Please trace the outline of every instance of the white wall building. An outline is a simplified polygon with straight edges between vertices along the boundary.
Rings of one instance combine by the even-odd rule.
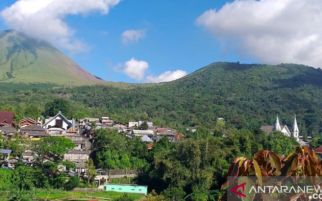
[[[300,133],[298,125],[296,116],[295,116],[293,124],[293,128],[292,131],[289,129],[287,125],[282,126],[280,123],[279,117],[277,116],[275,124],[274,131],[277,131],[283,133],[285,136],[290,137],[294,137],[298,143],[299,141],[299,133]]]

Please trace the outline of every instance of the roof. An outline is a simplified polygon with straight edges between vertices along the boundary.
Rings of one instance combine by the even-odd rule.
[[[261,130],[266,133],[272,133],[274,129],[274,126],[266,125],[264,125],[260,127],[260,131]]]
[[[6,149],[0,149],[0,154],[9,154],[13,151],[12,150]]]
[[[23,119],[19,121],[19,125],[21,125],[26,122],[33,124],[36,124],[37,123],[36,120],[35,120],[31,118],[23,118]]]
[[[17,131],[15,128],[7,126],[3,126],[5,127],[0,127],[0,133],[2,130],[3,133],[7,135],[8,134],[12,133],[16,133]]]
[[[68,133],[77,133],[77,132],[76,128],[72,127],[68,129],[67,132]]]
[[[133,134],[146,135],[153,135],[154,133],[154,131],[152,130],[133,130]]]
[[[66,122],[67,122],[67,124],[71,125],[73,124],[69,121],[71,120],[69,120],[60,112],[58,112],[55,116],[50,118],[45,122],[44,127],[49,123],[54,120],[59,116]]]
[[[153,143],[149,143],[146,145],[148,150],[149,150],[153,149],[153,145],[154,147]]]
[[[29,125],[31,126],[27,126],[20,129],[21,132],[36,131],[47,131],[45,129],[38,125]]]
[[[88,155],[91,153],[88,151],[76,150],[72,150],[67,153],[65,154],[84,154]]]
[[[44,137],[49,136],[46,132],[46,130],[45,129],[38,125],[29,125],[31,126],[27,126],[20,129],[20,133],[25,134],[29,135],[27,136],[40,137]]]
[[[45,132],[31,131],[30,132],[26,132],[26,135],[33,137],[49,137],[50,135]]]
[[[2,124],[13,125],[14,118],[14,114],[13,112],[1,111],[0,112],[0,125]]]
[[[158,128],[155,130],[158,135],[170,135],[175,136],[177,132],[173,129],[169,128]]]
[[[153,142],[153,140],[151,138],[146,135],[145,135],[141,137],[141,141],[144,142]]]
[[[314,150],[316,153],[322,154],[322,145],[320,146]]]

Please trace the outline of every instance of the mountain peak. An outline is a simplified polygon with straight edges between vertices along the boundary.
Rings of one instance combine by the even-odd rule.
[[[7,30],[0,33],[0,82],[29,83],[48,83],[64,85],[89,85],[102,83],[103,82],[81,68],[70,59],[57,49],[47,42],[30,37],[23,33],[12,30]]]

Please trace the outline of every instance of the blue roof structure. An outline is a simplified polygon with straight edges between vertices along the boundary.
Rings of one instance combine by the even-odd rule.
[[[12,150],[6,149],[0,149],[0,154],[11,154]]]
[[[145,135],[141,137],[141,141],[144,142],[153,142],[153,140],[151,138],[146,135]]]

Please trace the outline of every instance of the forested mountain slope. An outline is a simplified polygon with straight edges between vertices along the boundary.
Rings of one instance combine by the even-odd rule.
[[[125,112],[131,118],[136,115],[157,120],[166,124],[174,124],[178,126],[204,126],[211,127],[219,116],[238,127],[245,127],[256,128],[263,124],[273,124],[276,115],[280,115],[281,119],[286,121],[285,123],[291,124],[295,115],[297,115],[302,129],[307,128],[307,132],[320,133],[322,112],[322,71],[307,66],[291,64],[271,65],[253,65],[234,63],[213,63],[177,81],[155,85],[141,86],[126,90],[117,88],[97,87],[92,89],[85,87],[71,90],[73,101],[79,101],[88,106],[93,107],[106,108],[109,112],[122,119]]]
[[[56,97],[67,99],[74,109],[72,115],[76,117],[108,115],[117,120],[123,122],[140,119],[153,120],[156,124],[181,128],[196,126],[213,127],[218,117],[223,117],[229,123],[240,128],[245,127],[255,129],[264,124],[273,124],[276,116],[279,115],[282,122],[291,125],[295,114],[298,119],[302,133],[316,134],[320,132],[322,127],[322,71],[307,66],[291,64],[271,65],[260,65],[218,62],[211,64],[181,79],[169,83],[133,85],[125,88],[117,85],[97,86],[89,86],[66,88],[48,85],[1,85],[2,91],[0,95],[4,97],[1,101],[2,107],[19,105],[19,107],[27,107],[27,103],[36,105],[42,110],[45,103]]]

